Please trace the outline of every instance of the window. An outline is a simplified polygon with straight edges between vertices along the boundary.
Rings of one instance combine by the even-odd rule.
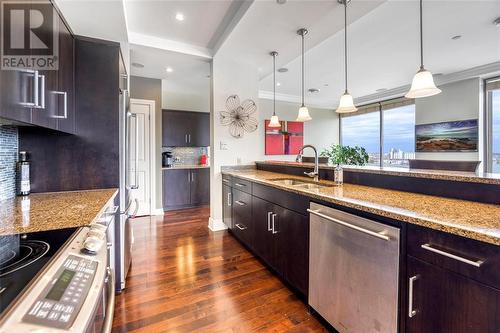
[[[380,165],[380,117],[379,112],[372,112],[346,117],[342,117],[341,132],[341,139],[342,145],[351,146],[359,146],[365,148],[369,156],[369,165]]]
[[[415,158],[415,106],[413,101],[401,98],[360,107],[358,112],[341,116],[341,144],[351,146],[359,146],[365,148],[370,156],[368,165],[399,167],[408,167],[409,163],[408,161]],[[381,160],[381,153],[383,156]]]
[[[408,105],[389,109],[383,111],[383,155],[383,166],[400,166],[409,167],[409,160],[415,158],[415,104]]]
[[[487,155],[487,172],[500,173],[500,78],[486,80],[486,104],[488,128],[486,147]]]

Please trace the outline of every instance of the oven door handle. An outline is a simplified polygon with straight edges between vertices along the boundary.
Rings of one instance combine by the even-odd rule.
[[[107,278],[106,276],[107,284],[107,299],[106,312],[103,327],[102,333],[110,333],[112,329],[113,319],[115,304],[115,277],[113,271],[108,266],[107,271]]]

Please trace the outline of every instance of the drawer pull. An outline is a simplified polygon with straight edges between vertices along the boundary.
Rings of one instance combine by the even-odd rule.
[[[246,206],[246,203],[242,201],[236,200],[235,203],[241,206]]]
[[[267,219],[267,223],[268,231],[272,231],[271,222],[271,217],[273,214],[273,212],[268,212]]]
[[[451,258],[456,260],[476,267],[480,267],[484,262],[485,261],[479,260],[475,261],[464,258],[444,251],[437,249],[433,247],[429,244],[424,244],[420,246],[426,250],[439,254],[446,257]]]
[[[235,224],[236,227],[241,230],[245,230],[248,228],[244,226],[243,226],[240,224]]]
[[[241,187],[245,187],[246,185],[247,184],[235,183],[235,186]]]
[[[277,234],[278,232],[275,227],[275,221],[276,223],[275,219],[277,215],[278,214],[274,214],[274,212],[271,217],[272,223],[272,234]]]
[[[227,179],[223,179],[221,180],[225,183],[229,183],[229,180]]]

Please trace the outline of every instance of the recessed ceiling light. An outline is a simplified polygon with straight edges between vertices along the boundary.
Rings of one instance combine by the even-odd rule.
[[[169,74],[170,73],[174,71],[173,70],[171,67],[167,67],[166,70]]]
[[[327,87],[330,85],[327,83],[325,83],[324,86]]]
[[[311,93],[319,93],[320,91],[320,89],[315,88],[311,88],[307,90]]]
[[[380,88],[375,90],[377,91],[375,92],[382,92],[388,90],[387,88]]]
[[[286,3],[288,1],[286,0],[276,0],[277,3],[281,5]]]
[[[454,35],[456,36],[452,36],[451,39],[453,40],[457,40],[461,38],[463,36],[459,35]]]
[[[175,16],[176,20],[180,21],[184,21],[185,18],[183,14],[179,12],[178,14],[177,12]]]
[[[500,17],[499,17],[497,18],[493,21],[493,24],[498,27],[500,27]]]
[[[135,62],[131,63],[132,66],[138,68],[143,68],[144,66],[143,64]]]
[[[277,71],[280,73],[284,73],[288,72],[288,68],[286,68],[282,67],[284,68],[279,68]]]
[[[277,81],[276,86],[281,86],[281,84],[282,83],[278,82]]]

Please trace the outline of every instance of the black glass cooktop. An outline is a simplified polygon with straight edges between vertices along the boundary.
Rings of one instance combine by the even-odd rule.
[[[76,228],[67,229],[16,235],[0,236],[0,317],[3,312],[31,281],[44,267],[76,230]]]

